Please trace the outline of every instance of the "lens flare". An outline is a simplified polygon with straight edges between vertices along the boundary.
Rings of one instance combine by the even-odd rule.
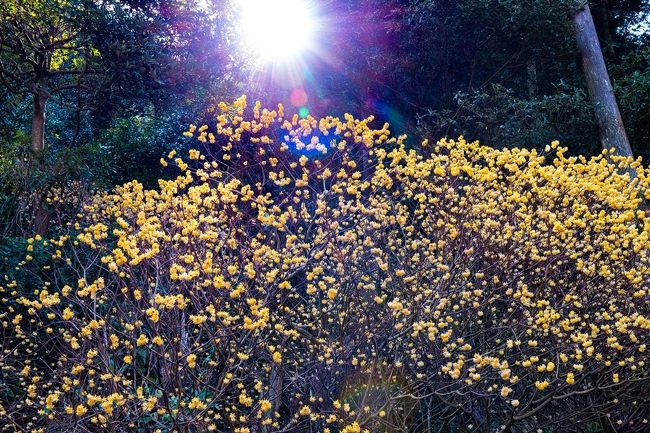
[[[306,118],[309,114],[309,109],[305,106],[304,106],[299,109],[298,113],[301,118]]]
[[[306,0],[241,0],[240,21],[241,36],[246,45],[253,50],[255,55],[259,58],[268,61],[284,61],[291,60],[310,49],[314,35],[315,23],[312,7]]]
[[[290,93],[290,100],[291,104],[295,107],[300,107],[306,105],[308,101],[308,96],[306,92],[303,88],[294,88]]]

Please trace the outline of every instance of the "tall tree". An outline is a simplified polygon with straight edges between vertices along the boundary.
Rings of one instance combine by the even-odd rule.
[[[45,146],[45,129],[46,107],[50,101],[78,112],[83,109],[83,104],[92,87],[88,81],[97,72],[92,65],[93,60],[100,54],[85,42],[79,29],[70,18],[75,6],[64,0],[36,0],[27,2],[19,0],[0,0],[0,8],[3,12],[0,16],[0,79],[6,91],[18,94],[31,95],[33,99],[32,130],[31,148],[37,154],[41,154]],[[69,94],[65,97],[60,97],[65,93]]]
[[[228,35],[222,26],[225,21],[224,0],[210,1],[211,9],[202,8],[200,0],[137,0],[36,0],[27,2],[23,0],[0,0],[0,90],[33,97],[32,149],[41,154],[45,145],[45,118],[48,103],[54,103],[77,112],[98,108],[93,117],[108,120],[121,109],[138,111],[152,103],[158,109],[168,100],[176,100],[201,87],[219,81],[229,60],[224,44]]]
[[[602,148],[607,149],[614,148],[621,156],[633,156],[632,151],[625,130],[613,89],[606,66],[588,3],[582,0],[572,15],[576,28],[577,45],[581,55],[582,64],[591,100],[593,104],[601,138]]]

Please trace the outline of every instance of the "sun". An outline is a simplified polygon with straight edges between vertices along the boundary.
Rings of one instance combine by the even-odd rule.
[[[293,60],[313,48],[313,40],[316,26],[314,16],[313,6],[307,0],[240,0],[240,30],[242,39],[246,46],[251,49],[256,57],[261,60],[275,62],[280,62]]]

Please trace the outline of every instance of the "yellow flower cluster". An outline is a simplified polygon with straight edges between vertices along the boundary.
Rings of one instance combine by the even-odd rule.
[[[192,149],[185,160],[174,151],[161,161],[179,167],[181,174],[148,191],[135,180],[94,198],[61,238],[30,240],[27,249],[52,248],[52,263],[43,266],[26,259],[20,267],[32,280],[7,275],[0,290],[4,339],[0,366],[12,399],[0,396],[0,413],[12,429],[37,432],[65,430],[71,424],[87,430],[144,431],[305,431],[350,432],[407,430],[406,425],[470,422],[485,430],[486,419],[528,431],[543,428],[552,431],[564,409],[580,419],[621,421],[632,431],[646,425],[650,371],[646,353],[650,338],[650,173],[641,163],[606,153],[593,158],[569,157],[556,141],[543,152],[524,149],[494,149],[462,139],[408,145],[404,136],[392,137],[388,125],[372,128],[373,119],[285,117],[284,109],[249,108],[244,97],[231,104],[217,105],[213,124],[190,127],[184,135],[197,138],[204,151]]]

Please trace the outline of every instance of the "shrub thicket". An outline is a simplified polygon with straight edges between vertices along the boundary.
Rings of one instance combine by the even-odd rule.
[[[3,281],[0,410],[5,430],[64,431],[385,432],[414,431],[572,431],[576,429],[648,431],[649,368],[646,361],[650,332],[650,216],[644,209],[650,197],[650,176],[640,163],[605,154],[591,159],[567,157],[556,142],[542,153],[521,149],[496,150],[459,138],[407,148],[404,137],[391,137],[388,127],[372,129],[370,120],[285,116],[281,106],[274,110],[247,107],[244,98],[215,108],[216,123],[188,130],[202,145],[183,159],[171,152],[161,165],[176,165],[182,174],[151,191],[134,181],[93,199],[61,238],[28,240],[26,259]]]

